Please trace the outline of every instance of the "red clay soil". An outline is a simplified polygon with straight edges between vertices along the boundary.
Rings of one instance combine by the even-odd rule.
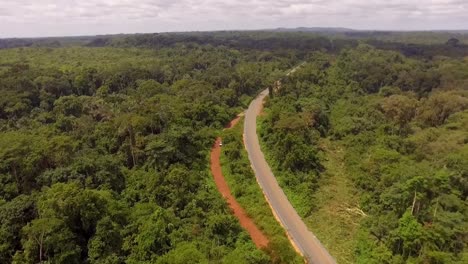
[[[238,116],[234,119],[231,121],[230,122],[230,123],[224,128],[229,129],[235,126],[240,120],[242,116],[240,115]]]
[[[241,225],[250,235],[257,248],[266,248],[269,242],[267,238],[260,230],[255,224],[251,218],[247,215],[245,211],[235,199],[231,193],[228,185],[223,175],[220,162],[221,148],[219,145],[222,139],[218,137],[211,151],[211,169],[217,188],[228,203],[229,207],[232,209],[234,214],[238,219]],[[235,125],[239,121],[240,117],[235,118],[237,119],[232,120],[226,128],[230,128]]]

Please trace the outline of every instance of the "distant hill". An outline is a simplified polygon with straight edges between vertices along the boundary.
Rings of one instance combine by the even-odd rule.
[[[300,27],[292,28],[278,27],[280,28],[268,29],[264,29],[260,31],[287,32],[305,32],[328,33],[338,33],[355,32],[359,32],[363,34],[405,34],[424,33],[428,34],[435,33],[445,33],[464,34],[468,34],[468,30],[449,30],[451,29],[443,30],[415,30],[411,31],[389,30],[373,30],[369,29],[365,30],[340,27]]]
[[[279,27],[281,28],[271,29],[267,29],[264,31],[284,32],[316,32],[321,33],[328,32],[332,33],[343,32],[351,32],[356,31],[356,30],[348,28],[336,27],[303,27],[291,28],[287,28]]]

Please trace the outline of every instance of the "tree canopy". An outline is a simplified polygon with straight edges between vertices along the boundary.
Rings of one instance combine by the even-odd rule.
[[[468,168],[466,162],[467,139],[468,97],[465,83],[468,76],[456,73],[468,70],[468,62],[443,58],[423,60],[406,57],[398,52],[380,50],[367,45],[361,45],[354,49],[344,50],[339,55],[314,54],[307,64],[283,80],[281,86],[267,103],[266,115],[263,119],[261,133],[263,143],[283,187],[296,207],[300,209],[304,217],[318,212],[314,206],[322,178],[330,177],[330,173],[321,166],[330,158],[330,150],[325,151],[326,140],[340,146],[344,152],[344,167],[353,189],[359,199],[357,209],[360,216],[359,233],[356,237],[356,247],[352,249],[355,263],[463,263],[467,261],[467,221],[468,217],[466,173]],[[328,63],[323,63],[323,59],[328,57]]]

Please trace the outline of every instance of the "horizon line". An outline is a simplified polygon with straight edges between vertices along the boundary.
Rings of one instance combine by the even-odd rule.
[[[327,33],[327,30],[334,30],[338,29],[338,31],[328,31],[328,33],[336,33],[359,32],[392,32],[399,33],[436,32],[443,33],[441,32],[454,33],[468,33],[468,29],[416,29],[412,30],[396,29],[360,29],[336,26],[337,27],[327,27],[313,26],[309,27],[305,26],[301,26],[297,27],[280,27],[256,29],[223,29],[203,30],[173,31],[146,32],[118,33],[87,34],[67,35],[32,36],[14,37],[4,37],[0,35],[0,40],[15,39],[40,39],[63,38],[95,37],[101,37],[123,35],[133,35],[156,34],[185,33],[199,33],[222,32],[245,32],[252,31],[263,32],[279,30],[298,30],[295,32],[316,33]],[[288,31],[283,31],[283,33],[293,33],[294,31],[286,32]],[[308,30],[310,31],[301,31],[301,29]]]

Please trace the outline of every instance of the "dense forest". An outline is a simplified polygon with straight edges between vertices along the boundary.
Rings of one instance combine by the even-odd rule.
[[[281,185],[298,212],[340,263],[467,263],[468,183],[468,48],[464,33],[434,35],[435,41],[415,35],[358,34],[259,31],[231,32],[226,31],[32,39],[0,39],[0,263],[284,263],[301,261],[288,243],[283,230],[274,219],[255,180],[242,145],[241,128],[222,132],[223,127],[246,107],[257,93],[267,87],[272,88],[260,126],[263,149]],[[223,170],[235,196],[270,239],[270,248],[259,251],[240,225],[216,188],[209,170],[209,151],[216,136],[225,135],[222,159]],[[334,169],[343,165],[341,179],[347,183],[345,199],[350,204],[336,212],[338,217],[323,209],[325,187],[334,184]],[[352,219],[345,223],[336,222],[335,236],[322,227],[351,214]],[[284,72],[302,62],[306,62],[295,73],[285,78]],[[317,222],[318,215],[327,220]]]
[[[380,49],[399,51],[407,56],[425,58],[431,58],[436,56],[461,57],[468,56],[468,31],[452,32],[437,31],[415,32],[390,32],[346,30],[342,32],[338,32],[328,29],[317,30],[313,29],[309,30],[300,28],[291,30],[234,31],[198,32],[163,33],[128,35],[122,34],[84,37],[21,39],[0,39],[0,48],[31,47],[48,47],[52,48],[73,46],[135,48],[170,48],[180,45],[210,45],[216,47],[225,47],[245,51],[274,51],[284,55],[288,52],[294,52],[303,57],[312,51],[325,51],[329,53],[337,53],[346,48],[356,47],[361,43],[369,44]]]
[[[314,214],[321,214],[320,200],[329,199],[330,205],[327,222],[339,221],[330,219],[334,212],[339,217],[349,217],[335,226],[342,233],[333,240],[333,235],[321,231],[318,237],[328,245],[339,261],[361,263],[466,263],[468,259],[467,239],[468,221],[468,60],[443,57],[426,60],[409,58],[396,51],[384,51],[362,43],[356,48],[344,50],[336,56],[318,52],[313,54],[304,66],[276,86],[267,104],[266,115],[262,118],[261,131],[263,146],[282,186],[298,211],[305,218],[314,219]],[[339,186],[338,181],[349,181],[350,185],[333,191],[329,198],[324,198],[323,184]],[[337,169],[327,165],[341,152],[342,159],[334,164],[335,167],[343,165],[343,176],[333,176]],[[342,193],[348,191],[349,195],[336,204]],[[321,224],[311,223],[312,227]],[[327,177],[333,179],[327,183]]]
[[[209,172],[208,151],[216,135],[250,100],[265,83],[270,73],[290,66],[292,59],[279,58],[270,53],[241,53],[235,50],[205,46],[179,47],[165,50],[73,47],[63,48],[21,48],[0,50],[0,263],[221,263],[269,263],[271,256],[257,249],[232,215],[215,187]]]

